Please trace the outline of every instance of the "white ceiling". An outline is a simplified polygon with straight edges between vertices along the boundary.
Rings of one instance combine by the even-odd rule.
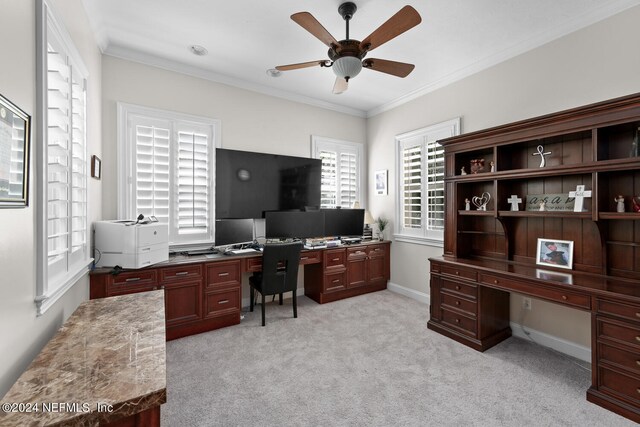
[[[339,95],[331,94],[335,78],[331,69],[316,67],[285,72],[278,78],[269,77],[265,71],[278,65],[327,59],[327,47],[289,18],[291,14],[307,10],[338,40],[345,38],[345,25],[337,10],[342,0],[227,0],[82,0],[103,53],[146,63],[273,95],[318,105],[361,116],[372,115],[481,70],[638,4],[639,0],[356,0],[357,10],[350,24],[350,38],[362,40],[406,4],[410,4],[422,15],[422,23],[373,51],[367,56],[416,64],[415,70],[405,79],[365,69],[350,81],[349,91]],[[210,53],[203,57],[193,56],[188,47],[195,44],[204,46]]]

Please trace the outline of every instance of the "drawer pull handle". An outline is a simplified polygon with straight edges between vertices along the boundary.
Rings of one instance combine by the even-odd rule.
[[[339,279],[336,279],[332,280],[332,283],[337,283],[341,280]]]
[[[460,274],[458,270],[457,272],[456,270],[455,275],[459,275]]]
[[[458,318],[456,318],[455,321],[456,323],[460,323],[460,319]]]
[[[456,301],[455,304],[455,305],[459,306],[460,305],[460,301]]]
[[[640,343],[640,336],[636,336],[636,341],[639,341]]]
[[[462,288],[458,285],[456,285],[455,289],[458,290],[460,290]]]
[[[229,300],[227,299],[223,300],[221,300],[217,303],[220,304],[225,304],[229,302]]]
[[[178,272],[174,275],[177,276],[185,276],[189,274],[189,272],[185,271],[183,272]]]
[[[640,312],[636,312],[636,317],[639,317],[640,319]]]
[[[333,258],[332,261],[338,261],[341,259],[337,257],[335,258]]]
[[[227,276],[230,274],[227,272],[221,272],[223,273],[219,273],[218,276],[221,277]]]
[[[299,259],[304,260],[308,259],[308,256],[304,256]]]
[[[638,360],[637,359],[636,364],[640,366],[640,360]]]
[[[130,278],[126,279],[126,282],[135,282],[141,280],[141,278],[140,277],[136,277],[134,278]]]
[[[562,299],[564,300],[568,300],[568,297],[566,295],[562,295]]]
[[[499,282],[498,278],[497,280],[496,278],[493,282],[494,284],[498,284]]]

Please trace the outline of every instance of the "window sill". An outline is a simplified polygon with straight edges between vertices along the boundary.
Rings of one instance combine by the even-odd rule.
[[[435,247],[443,248],[443,240],[441,239],[431,238],[419,236],[410,235],[402,234],[394,234],[394,241],[399,242],[409,243]]]
[[[35,301],[37,309],[37,316],[41,316],[51,307],[74,285],[84,276],[90,271],[90,267],[94,263],[92,258],[81,264],[81,265],[75,273],[70,273],[64,277],[59,285],[55,287],[55,290],[50,293],[48,291],[44,295],[40,295],[36,297]]]

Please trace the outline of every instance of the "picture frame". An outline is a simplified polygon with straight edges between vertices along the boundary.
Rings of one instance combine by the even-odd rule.
[[[572,275],[567,273],[562,273],[554,271],[543,270],[541,269],[536,269],[536,278],[556,282],[563,284],[573,284]]]
[[[380,170],[375,172],[375,193],[378,195],[388,195],[388,170]]]
[[[31,117],[5,97],[0,94],[0,208],[18,208],[28,206],[28,196],[29,182]]]
[[[99,180],[101,179],[101,159],[96,156],[97,155],[92,155],[91,160],[91,177],[95,178]]]
[[[537,238],[536,260],[536,264],[541,265],[566,269],[572,269],[573,263],[573,249],[574,243],[573,241],[542,238]]]

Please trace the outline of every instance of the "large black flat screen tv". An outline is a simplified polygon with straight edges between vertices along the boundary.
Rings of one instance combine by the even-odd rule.
[[[223,149],[216,149],[216,219],[241,218],[262,218],[265,211],[302,210],[306,207],[318,207],[320,203],[321,171],[321,159],[316,159]]]

